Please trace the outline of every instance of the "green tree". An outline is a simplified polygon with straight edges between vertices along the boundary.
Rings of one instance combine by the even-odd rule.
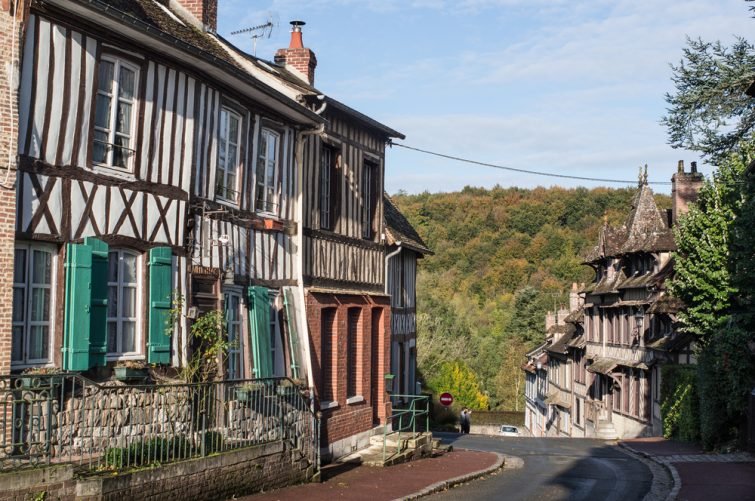
[[[433,390],[438,394],[445,392],[451,393],[454,398],[454,405],[460,407],[467,407],[473,410],[488,410],[489,398],[481,391],[476,374],[463,362],[459,361],[444,363],[438,376],[430,383]]]
[[[735,149],[741,140],[748,137],[755,126],[755,101],[744,93],[755,78],[755,47],[745,39],[739,37],[729,48],[719,41],[708,42],[688,38],[687,45],[683,50],[683,57],[678,65],[672,65],[675,92],[666,94],[666,100],[669,105],[668,114],[661,120],[668,130],[669,144],[676,148],[684,148],[700,152],[709,160],[716,163]]]

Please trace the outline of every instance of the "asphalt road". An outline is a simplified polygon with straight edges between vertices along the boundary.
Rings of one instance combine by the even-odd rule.
[[[644,464],[621,451],[619,447],[600,440],[581,439],[488,437],[471,435],[436,434],[456,448],[497,452],[522,458],[525,465],[520,469],[504,470],[497,474],[456,487],[448,491],[431,496],[431,500],[451,500],[462,499],[466,501],[479,500],[586,500],[619,501],[641,500],[651,488],[652,474]]]

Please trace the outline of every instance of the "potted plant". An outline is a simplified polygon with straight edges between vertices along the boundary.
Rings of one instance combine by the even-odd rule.
[[[142,361],[120,361],[114,368],[114,376],[117,380],[126,382],[138,380],[139,381],[145,381],[149,375],[149,367]]]
[[[264,397],[266,385],[261,382],[251,382],[233,388],[234,394],[234,399],[239,402],[248,403]]]

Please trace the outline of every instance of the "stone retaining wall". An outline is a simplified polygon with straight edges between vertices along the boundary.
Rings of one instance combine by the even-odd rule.
[[[74,479],[72,466],[64,465],[10,472],[0,474],[0,501],[24,501],[42,496],[47,500],[121,501],[125,499],[136,500],[159,499],[163,501],[195,499],[220,500],[278,488],[311,480],[314,470],[299,450],[291,448],[286,442],[280,441],[231,451],[212,456],[178,462],[118,475],[114,475],[110,472]]]

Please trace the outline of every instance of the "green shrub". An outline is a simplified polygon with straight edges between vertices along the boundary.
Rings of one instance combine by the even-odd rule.
[[[661,410],[663,422],[663,435],[667,438],[675,438],[687,441],[696,441],[700,438],[699,400],[696,368],[692,366],[676,365],[666,365],[662,367],[661,402]]]

